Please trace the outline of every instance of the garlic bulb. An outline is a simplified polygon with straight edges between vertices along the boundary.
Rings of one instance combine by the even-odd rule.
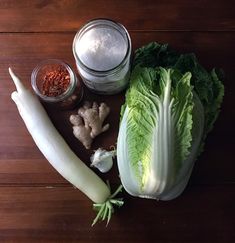
[[[96,150],[94,154],[93,153],[90,159],[91,161],[91,167],[95,167],[100,170],[99,171],[103,173],[107,172],[112,168],[113,164],[113,158],[116,154],[116,152],[115,150],[109,151],[107,151],[103,149],[100,148]]]

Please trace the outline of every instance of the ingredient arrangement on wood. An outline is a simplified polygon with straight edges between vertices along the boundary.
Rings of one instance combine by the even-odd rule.
[[[224,88],[222,83],[223,75],[219,70],[214,69],[210,72],[206,71],[199,63],[194,54],[178,54],[167,46],[153,42],[136,50],[131,69],[130,66],[131,41],[128,33],[122,25],[109,20],[98,20],[84,26],[74,39],[73,50],[77,66],[85,85],[91,90],[101,95],[106,94],[113,95],[123,90],[129,84],[125,98],[125,104],[120,104],[121,110],[121,117],[117,140],[117,150],[107,151],[102,148],[97,149],[90,157],[91,162],[90,166],[98,169],[102,172],[108,172],[113,166],[113,158],[117,155],[117,163],[122,185],[119,186],[115,193],[111,194],[109,182],[104,183],[95,172],[79,159],[53,125],[37,96],[28,91],[23,84],[9,67],[9,71],[17,90],[13,92],[11,96],[28,130],[41,152],[53,167],[67,180],[86,195],[94,202],[93,207],[98,212],[92,226],[99,220],[106,220],[108,224],[114,211],[114,206],[123,206],[123,198],[115,198],[123,186],[128,193],[135,196],[160,200],[170,200],[175,198],[183,192],[189,180],[195,161],[203,149],[206,137],[211,130],[218,116],[224,93]],[[53,72],[47,72],[43,79],[42,90],[40,90],[37,80],[38,69],[32,73],[32,86],[37,95],[44,101],[51,103],[59,103],[61,108],[75,109],[79,104],[83,96],[83,89],[75,74],[69,65],[57,60],[53,60],[54,64],[66,67]],[[110,112],[109,104],[85,101],[68,117],[74,135],[86,149],[92,149],[94,139],[109,129],[108,116]],[[87,53],[80,53],[81,48],[78,36],[85,36],[89,41],[82,42]],[[110,56],[110,49],[114,55],[120,55],[120,46],[124,53],[120,56]],[[119,41],[124,46],[114,43],[114,39]],[[91,33],[83,32],[88,26]],[[95,61],[99,53],[98,59],[103,63]],[[117,35],[118,39],[110,34]],[[96,37],[98,41],[91,39]]]

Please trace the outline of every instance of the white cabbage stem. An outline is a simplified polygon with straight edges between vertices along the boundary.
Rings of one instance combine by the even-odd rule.
[[[18,77],[13,72],[9,67],[9,72],[15,84],[17,91],[12,92],[11,96],[16,105],[21,116],[27,128],[38,148],[53,167],[68,181],[81,191],[96,204],[105,205],[111,200],[114,200],[111,194],[109,186],[105,183],[87,166],[81,161],[69,147],[65,141],[56,129],[49,118],[45,110],[37,97],[27,90]],[[114,212],[111,207],[111,212]],[[109,213],[109,220],[110,218],[110,211]]]

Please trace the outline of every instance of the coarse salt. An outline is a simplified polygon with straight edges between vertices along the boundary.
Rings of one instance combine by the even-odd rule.
[[[116,93],[124,89],[127,85],[129,79],[131,44],[129,34],[123,26],[110,20],[99,19],[90,22],[81,29],[75,36],[73,44],[73,50],[78,70],[86,86],[95,92],[105,94],[111,94]]]

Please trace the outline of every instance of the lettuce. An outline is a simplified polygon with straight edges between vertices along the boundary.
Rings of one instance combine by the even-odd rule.
[[[224,87],[215,69],[209,74],[198,62],[194,54],[188,54],[180,55],[169,49],[167,45],[162,45],[155,43],[152,43],[139,49],[135,52],[134,67],[131,75],[130,86],[126,93],[126,101],[122,108],[120,126],[117,145],[117,155],[118,167],[122,183],[125,189],[131,194],[135,196],[165,200],[170,200],[180,195],[186,186],[191,174],[195,160],[201,151],[207,134],[211,130],[218,115],[224,92]]]

